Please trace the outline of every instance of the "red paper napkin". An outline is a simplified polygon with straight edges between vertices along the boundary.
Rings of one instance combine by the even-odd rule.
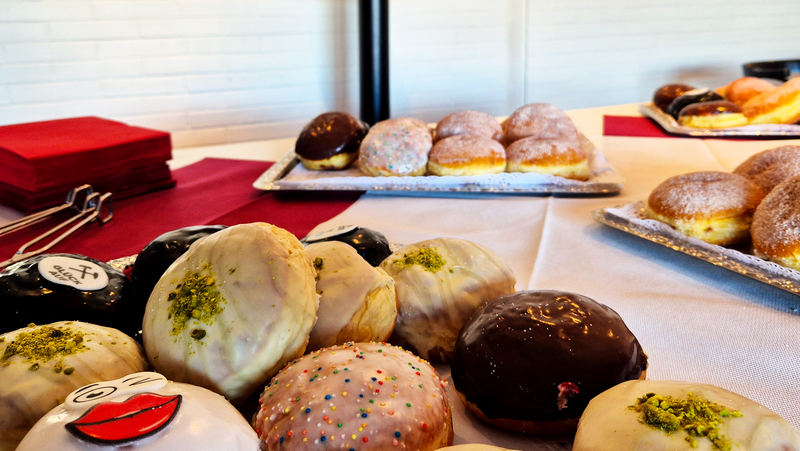
[[[83,228],[54,247],[50,252],[80,253],[103,261],[136,254],[147,244],[162,233],[192,225],[215,224],[231,225],[259,221],[271,223],[288,230],[300,238],[304,237],[313,227],[341,213],[358,199],[363,192],[263,192],[252,188],[252,184],[272,163],[241,160],[207,159],[172,172],[178,183],[176,188],[147,194],[115,202],[114,219],[105,225],[94,224]],[[0,260],[8,258],[23,244],[58,222],[51,221],[4,237],[0,246]]]
[[[165,132],[130,126],[124,123],[93,117],[66,119],[4,126],[0,127],[0,181],[28,191],[39,191],[68,184],[80,185],[90,179],[122,173],[128,169],[152,166],[165,162],[171,158],[171,148],[170,135]]]
[[[603,132],[604,136],[650,137],[669,138],[679,137],[667,133],[655,123],[649,119],[644,117],[620,116],[615,116],[605,115],[603,118]]]

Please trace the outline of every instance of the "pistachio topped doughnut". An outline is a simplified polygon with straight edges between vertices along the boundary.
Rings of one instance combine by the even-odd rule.
[[[428,155],[432,146],[432,137],[426,123],[418,119],[412,118],[398,118],[383,121],[374,125],[363,140],[359,149],[358,163],[360,170],[365,174],[371,176],[420,176],[425,174],[428,160]]]
[[[260,399],[261,406],[252,422],[261,441],[261,450],[330,449],[334,448],[355,451],[396,449],[401,450],[434,450],[452,444],[453,436],[451,414],[445,387],[446,383],[428,363],[408,351],[387,344],[371,343],[360,343],[321,349],[293,362],[277,374],[263,392]]]
[[[714,171],[702,171],[675,176],[666,180],[653,190],[647,201],[648,215],[653,219],[666,223],[685,235],[696,238],[712,244],[723,245],[735,244],[748,236],[753,217],[753,213],[763,198],[761,190],[749,180],[741,175]]]
[[[315,274],[311,259],[299,241],[287,231],[266,223],[237,225],[196,241],[162,276],[148,301],[143,327],[145,349],[154,368],[172,380],[203,386],[227,397],[235,404],[244,400],[289,361],[303,354],[311,329],[315,323],[319,297],[315,291]]]
[[[788,422],[766,407],[740,395],[712,385],[672,381],[658,381],[642,380],[624,382],[598,395],[589,403],[580,420],[573,447],[573,451],[650,451],[654,450],[695,451],[800,451],[800,435]]]

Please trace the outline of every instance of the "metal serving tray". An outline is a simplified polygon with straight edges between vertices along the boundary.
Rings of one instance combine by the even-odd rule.
[[[590,214],[594,220],[625,232],[683,253],[792,293],[800,295],[800,272],[740,251],[706,243],[700,240],[685,236],[663,223],[647,218],[645,205],[642,201],[617,207],[595,210]]]
[[[702,138],[725,137],[787,138],[796,137],[800,138],[800,125],[792,124],[770,124],[750,125],[739,127],[734,127],[723,129],[702,129],[680,125],[673,117],[656,107],[651,103],[639,105],[639,112],[657,122],[666,131],[673,134]]]
[[[589,156],[589,162],[592,174],[588,181],[578,181],[552,175],[528,173],[508,173],[474,176],[452,177],[429,176],[413,177],[376,177],[366,176],[354,167],[340,171],[311,171],[304,168],[294,152],[290,151],[259,177],[252,185],[258,190],[326,190],[345,191],[350,190],[363,191],[368,190],[406,192],[533,193],[596,194],[618,193],[622,188],[623,179],[600,151],[584,135],[579,134],[580,143]]]

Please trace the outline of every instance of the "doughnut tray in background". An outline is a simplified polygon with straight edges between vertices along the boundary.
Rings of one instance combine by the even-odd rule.
[[[695,238],[688,237],[678,232],[666,224],[647,218],[645,204],[641,201],[616,207],[596,210],[590,214],[595,221],[705,261],[737,273],[795,294],[800,296],[800,272],[737,250],[707,243]]]
[[[529,173],[507,173],[473,176],[372,177],[364,175],[355,167],[339,171],[313,171],[305,169],[300,163],[294,151],[289,152],[272,166],[253,183],[254,188],[261,190],[305,190],[364,191],[369,190],[403,192],[533,193],[548,194],[558,193],[567,194],[615,194],[621,190],[623,179],[600,151],[583,135],[579,133],[580,144],[589,156],[589,163],[592,175],[588,181],[578,181],[552,175]]]
[[[707,138],[721,137],[719,138],[738,137],[763,138],[783,138],[800,137],[800,125],[794,124],[767,124],[751,125],[721,129],[704,129],[680,125],[673,117],[656,107],[651,103],[648,103],[639,105],[639,112],[655,121],[667,132],[678,135],[684,135],[688,137]]]

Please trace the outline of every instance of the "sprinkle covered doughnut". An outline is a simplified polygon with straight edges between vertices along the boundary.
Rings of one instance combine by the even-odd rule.
[[[472,110],[463,110],[451,114],[442,119],[437,125],[435,133],[435,139],[437,142],[450,136],[463,135],[469,135],[478,136],[502,142],[504,137],[503,129],[494,117],[486,113]]]
[[[358,160],[359,169],[365,174],[371,176],[419,176],[425,174],[428,160],[428,155],[432,146],[432,137],[426,123],[418,119],[412,118],[400,118],[386,120],[375,124],[361,143]]]
[[[447,384],[428,363],[408,351],[387,344],[371,343],[361,343],[332,347],[311,353],[293,362],[276,375],[262,394],[259,402],[261,407],[252,421],[264,450],[323,449],[340,448],[346,450],[433,450],[452,444],[453,434],[451,415],[445,388]]]
[[[545,103],[534,103],[518,108],[506,121],[506,140],[508,144],[526,137],[534,137],[540,139],[563,139],[577,142],[578,137],[575,125],[563,110],[553,105]]]
[[[739,165],[733,172],[741,175],[753,181],[762,191],[766,195],[777,185],[787,179],[800,174],[800,146],[786,145],[760,152],[752,156]]]
[[[796,176],[776,186],[757,208],[753,218],[752,233],[753,244],[756,254],[785,266],[800,270],[800,176]]]
[[[763,198],[761,190],[749,180],[737,174],[713,171],[702,171],[675,176],[666,180],[654,189],[647,201],[648,215],[653,219],[666,223],[685,235],[697,238],[712,244],[729,245],[740,241],[748,236],[754,211]]]

